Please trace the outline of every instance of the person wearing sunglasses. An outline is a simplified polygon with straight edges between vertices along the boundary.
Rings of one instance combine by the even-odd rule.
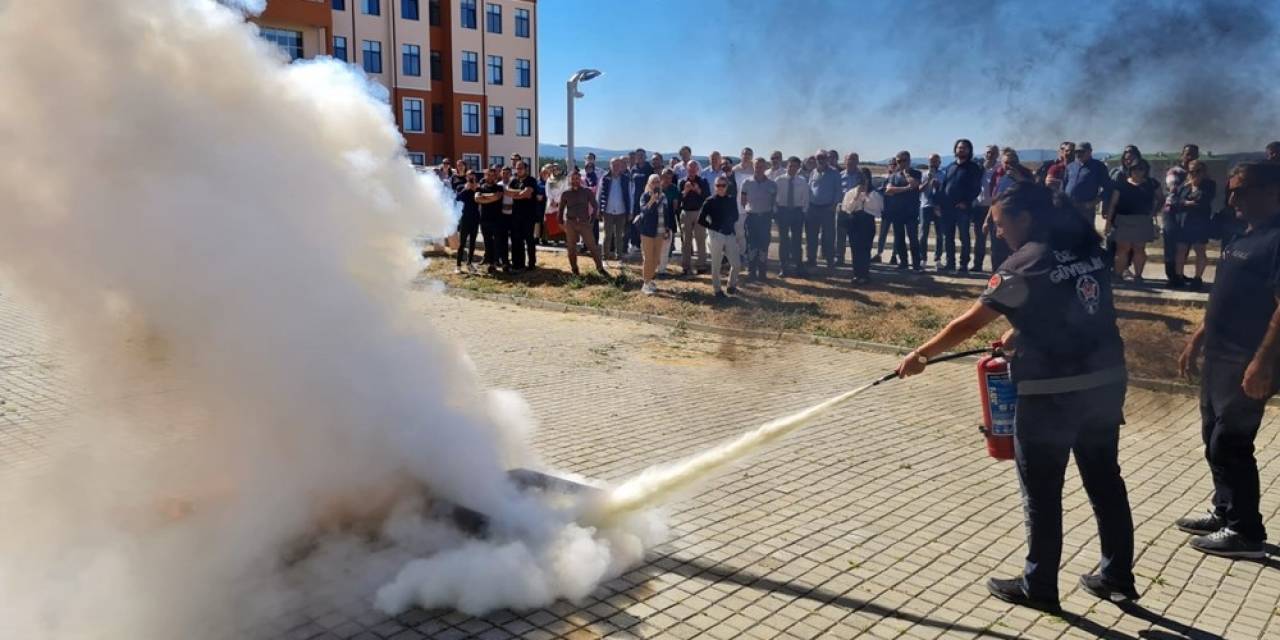
[[[1278,391],[1276,369],[1280,356],[1280,215],[1280,164],[1266,161],[1239,164],[1230,175],[1228,203],[1247,226],[1246,231],[1226,244],[1221,255],[1204,320],[1188,342],[1180,358],[1179,367],[1184,376],[1200,372],[1201,430],[1214,489],[1211,509],[1205,515],[1180,518],[1174,526],[1197,537],[1190,538],[1190,546],[1203,553],[1232,558],[1264,559],[1266,534],[1260,510],[1260,481],[1254,446],[1268,400]]]
[[[708,241],[710,248],[713,291],[716,298],[725,298],[725,292],[721,288],[722,259],[727,258],[730,266],[728,294],[736,294],[738,276],[741,265],[741,255],[738,249],[735,228],[739,214],[737,205],[732,197],[728,195],[729,181],[723,174],[715,177],[713,189],[714,195],[704,203],[697,224],[707,229]]]

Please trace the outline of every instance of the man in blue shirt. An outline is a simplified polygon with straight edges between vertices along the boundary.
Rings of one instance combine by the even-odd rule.
[[[1067,166],[1065,191],[1084,217],[1093,219],[1096,215],[1099,202],[1105,201],[1110,195],[1112,184],[1107,166],[1092,156],[1092,147],[1090,142],[1081,142],[1076,149],[1076,159]]]
[[[846,156],[845,168],[841,173],[841,198],[860,184],[862,179],[859,154],[852,152]],[[837,218],[835,244],[835,263],[837,267],[843,265],[850,225],[852,220],[852,212],[837,211]]]
[[[841,179],[838,169],[830,165],[828,151],[820,149],[815,154],[816,168],[810,177],[810,189],[809,208],[805,215],[805,228],[807,248],[806,259],[808,268],[815,268],[818,249],[820,244],[829,269],[834,267],[835,204],[841,199]]]
[[[943,246],[943,231],[938,204],[935,200],[936,193],[941,184],[941,156],[936,153],[929,155],[927,170],[923,175],[921,181],[921,205],[918,215],[920,227],[920,242],[922,255],[927,259],[929,251],[928,242],[931,226],[934,231],[935,238],[934,267],[941,271],[943,267],[941,261]]]
[[[1237,166],[1230,179],[1229,203],[1248,226],[1246,233],[1224,246],[1203,324],[1190,339],[1179,361],[1183,374],[1193,373],[1202,350],[1204,358],[1201,380],[1201,428],[1214,487],[1212,508],[1206,515],[1180,518],[1175,525],[1185,532],[1201,534],[1191,539],[1190,546],[1204,553],[1233,558],[1265,559],[1266,532],[1260,511],[1260,483],[1254,445],[1267,402],[1278,390],[1276,368],[1280,353],[1280,162],[1253,162]]]
[[[605,235],[603,253],[607,259],[621,260],[627,249],[626,237],[632,206],[630,175],[626,173],[624,158],[618,157],[610,161],[610,172],[602,177],[599,192],[599,209],[603,214],[605,226]]]

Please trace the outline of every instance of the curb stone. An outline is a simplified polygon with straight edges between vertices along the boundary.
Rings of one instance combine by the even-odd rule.
[[[549,311],[611,317],[729,337],[737,337],[803,344],[816,344],[867,352],[902,356],[908,352],[905,348],[879,343],[790,332],[778,332],[730,328],[636,312],[608,309],[541,300],[522,296],[476,292],[445,285],[445,293],[458,297],[506,303]],[[1199,395],[1199,388],[1193,385],[1170,381],[1137,377],[1129,377],[1129,384],[1140,389],[1163,393],[1195,397]],[[1280,406],[1280,395],[1268,400],[1269,406]],[[972,356],[961,360],[976,362],[979,358]]]

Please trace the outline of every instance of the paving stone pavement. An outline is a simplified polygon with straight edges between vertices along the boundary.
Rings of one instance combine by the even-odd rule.
[[[354,615],[326,612],[278,623],[275,634],[291,638],[854,638],[1251,638],[1280,637],[1280,561],[1234,562],[1204,556],[1185,547],[1187,536],[1168,526],[1175,518],[1205,507],[1210,484],[1200,448],[1195,399],[1131,389],[1120,459],[1133,503],[1142,609],[1126,613],[1080,592],[1074,578],[1095,568],[1097,549],[1092,513],[1074,468],[1069,469],[1063,500],[1065,540],[1061,585],[1066,615],[1054,617],[1011,607],[988,597],[981,583],[990,575],[1016,575],[1024,552],[1019,490],[1011,464],[988,459],[976,425],[980,415],[972,364],[940,365],[920,378],[886,383],[747,461],[738,463],[669,508],[670,539],[650,552],[644,564],[601,586],[583,603],[560,602],[538,611],[501,611],[477,618],[448,611],[412,611],[392,619],[371,610]],[[520,390],[540,421],[534,445],[550,466],[605,480],[619,480],[654,463],[671,461],[867,381],[895,365],[895,358],[828,347],[711,336],[611,318],[549,312],[420,292],[424,320],[466,346],[487,384]],[[0,293],[0,475],[41,459],[43,436],[66,415],[69,393],[58,346],[28,307]],[[1258,443],[1264,490],[1263,511],[1273,522],[1280,507],[1276,414],[1269,413]],[[572,395],[585,385],[590,395]]]

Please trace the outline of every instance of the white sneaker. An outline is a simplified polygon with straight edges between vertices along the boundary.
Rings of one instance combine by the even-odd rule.
[[[456,266],[455,265],[454,273],[460,275],[463,273],[462,267],[460,265]]]
[[[642,287],[641,292],[646,295],[653,295],[657,292],[656,284],[652,282],[646,282]]]

